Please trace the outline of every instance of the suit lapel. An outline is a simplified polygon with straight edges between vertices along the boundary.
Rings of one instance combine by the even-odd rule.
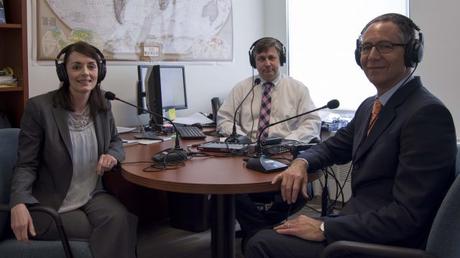
[[[72,160],[72,153],[71,142],[67,119],[68,119],[68,115],[67,111],[62,108],[56,107],[52,109],[52,113],[54,117],[60,135],[69,154]]]
[[[362,109],[361,107],[362,112],[356,114],[355,119],[356,119],[356,123],[354,124],[358,125],[355,130],[354,144],[352,145],[354,146],[353,151],[353,157],[356,157],[356,154],[365,140],[367,136],[367,129],[370,118],[373,102],[373,98],[368,98],[362,105]]]
[[[366,122],[364,127],[364,138],[361,145],[358,149],[356,153],[355,159],[357,160],[362,157],[362,155],[368,151],[369,149],[375,142],[383,132],[391,123],[395,119],[396,114],[394,109],[389,109],[385,106],[380,113],[378,119],[374,125],[368,136],[366,138],[368,124]]]
[[[98,151],[99,155],[105,153],[104,149],[105,143],[110,139],[106,139],[107,135],[108,134],[102,132],[108,132],[108,128],[104,128],[104,125],[108,124],[106,121],[105,123],[106,117],[101,114],[100,112],[95,116],[94,123],[98,145]]]
[[[409,95],[417,89],[421,87],[420,77],[416,77],[408,83],[397,90],[382,109],[377,120],[372,129],[366,138],[368,123],[360,123],[364,126],[359,126],[359,130],[357,133],[362,140],[356,151],[356,154],[354,160],[357,161],[373,146],[376,141],[385,130],[385,129],[389,127],[396,117],[397,115],[397,108],[402,105]],[[363,110],[372,110],[371,107],[368,108]],[[370,115],[370,111],[369,112],[368,118]]]
[[[61,108],[53,108],[52,112],[59,131],[61,137],[65,145],[67,150],[72,158],[72,148],[69,130],[67,122],[68,116],[67,111]],[[95,118],[94,121],[96,135],[98,142],[98,151],[99,155],[104,153],[105,142],[109,141],[107,134],[103,133],[104,131],[108,131],[108,128],[104,128],[106,117],[98,113]]]

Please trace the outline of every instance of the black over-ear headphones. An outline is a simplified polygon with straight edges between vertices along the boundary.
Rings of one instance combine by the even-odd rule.
[[[417,37],[412,37],[406,45],[405,47],[404,60],[406,67],[413,67],[421,61],[423,57],[423,53],[424,41],[422,33],[418,27],[412,20],[405,16],[401,15],[396,15],[397,19],[403,19],[403,23],[408,25],[418,34]],[[371,22],[365,27],[361,33],[360,37],[356,41],[356,48],[354,53],[356,62],[361,67],[361,49],[360,51],[361,46],[362,34],[370,25],[375,22]],[[400,27],[399,23],[395,23]]]
[[[249,49],[249,59],[250,63],[253,68],[256,68],[256,63],[254,50],[256,45],[261,41],[264,40],[274,40],[278,44],[280,48],[279,57],[280,61],[280,65],[283,66],[286,62],[286,49],[282,43],[277,39],[270,37],[264,37],[260,39],[259,39],[253,43]]]
[[[71,47],[78,43],[78,42],[69,45],[62,49],[57,56],[55,60],[55,63],[57,75],[60,81],[63,82],[69,83],[68,75],[66,69],[65,64],[64,62],[58,63],[62,55],[67,56],[69,51]],[[97,83],[99,83],[105,78],[106,72],[106,60],[104,56],[101,51],[97,48],[89,44],[87,44],[93,48],[99,57],[99,60],[95,60],[99,63],[97,63],[98,69],[98,76]]]

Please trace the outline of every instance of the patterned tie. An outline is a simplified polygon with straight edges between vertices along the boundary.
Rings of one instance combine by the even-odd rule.
[[[379,113],[380,113],[382,106],[382,105],[379,99],[377,98],[376,98],[373,105],[372,114],[371,112],[371,117],[368,128],[367,134],[368,136],[375,123],[377,119]]]
[[[265,82],[263,85],[263,91],[261,103],[260,113],[259,118],[258,131],[257,135],[259,136],[260,135],[260,140],[262,141],[266,138],[268,137],[268,129],[263,131],[262,135],[261,136],[260,134],[263,128],[264,128],[268,125],[269,125],[270,120],[271,106],[271,92],[274,86],[272,82]]]

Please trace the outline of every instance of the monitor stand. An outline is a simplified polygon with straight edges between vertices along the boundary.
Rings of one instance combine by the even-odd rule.
[[[147,131],[147,132],[135,134],[134,137],[134,138],[139,139],[156,140],[162,140],[163,142],[164,136],[160,136],[158,133],[151,131]]]
[[[138,133],[134,135],[134,138],[138,139],[157,140],[161,140],[163,141],[165,137],[157,130],[153,130],[150,126],[145,127],[147,128],[141,127],[141,132]]]

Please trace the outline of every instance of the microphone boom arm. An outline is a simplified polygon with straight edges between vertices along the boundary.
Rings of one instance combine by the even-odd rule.
[[[254,157],[248,159],[246,163],[246,167],[257,171],[266,172],[270,172],[279,171],[285,169],[287,165],[278,161],[270,159],[264,156],[261,147],[262,143],[261,140],[261,136],[266,129],[270,127],[290,120],[302,116],[306,115],[325,108],[334,109],[339,106],[339,100],[333,99],[327,103],[327,105],[293,116],[268,125],[262,128],[257,138],[257,141],[255,149],[256,153]]]
[[[230,136],[229,135],[225,141],[231,143],[238,143],[237,137],[236,120],[236,116],[238,111],[251,92],[253,92],[256,85],[257,86],[261,82],[260,78],[256,78],[253,82],[253,84],[250,90],[245,96],[238,106],[236,108],[234,113],[233,120],[232,132]]]
[[[173,127],[176,133],[175,142],[175,146],[174,148],[178,150],[181,149],[179,139],[179,133],[178,135],[176,126],[173,121],[168,118],[164,117],[163,116],[156,113],[152,112],[151,111],[135,105],[119,98],[113,93],[109,91],[108,90],[105,94],[105,98],[109,100],[116,100],[128,105],[134,107],[139,110],[139,109],[151,115],[159,117],[164,120],[165,120],[170,123]]]
[[[260,138],[264,131],[268,128],[275,125],[300,117],[310,113],[316,112],[316,111],[327,108],[328,106],[329,105],[324,105],[324,106],[299,114],[292,117],[290,117],[268,125],[264,127],[263,127],[258,136],[257,141],[256,149],[256,153],[260,154],[261,149],[261,145],[263,145]]]
[[[297,118],[301,116],[303,116],[307,114],[312,113],[317,111],[328,107],[329,106],[325,105],[324,106],[299,114],[292,117],[290,117],[268,125],[262,128],[259,135],[258,136],[258,142],[260,142],[260,138],[264,131],[268,128],[275,125],[288,121],[292,119]]]

